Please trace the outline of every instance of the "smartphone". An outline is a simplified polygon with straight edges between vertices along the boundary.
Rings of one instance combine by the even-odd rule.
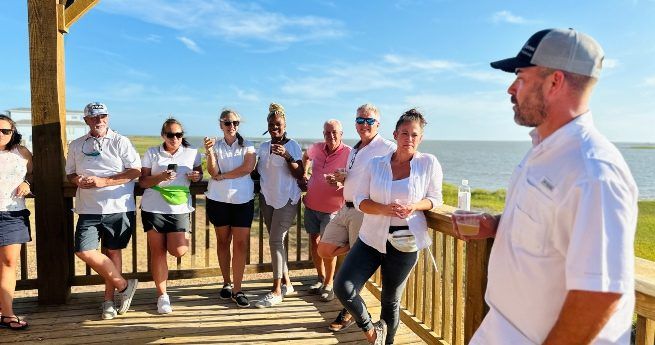
[[[176,172],[177,170],[178,165],[176,164],[168,164],[167,169],[168,170],[170,170]]]

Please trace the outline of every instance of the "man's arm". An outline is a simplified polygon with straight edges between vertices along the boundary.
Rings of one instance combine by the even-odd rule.
[[[129,168],[118,174],[107,177],[89,176],[90,177],[81,178],[75,174],[72,174],[67,176],[70,182],[77,184],[81,188],[99,188],[109,186],[119,185],[124,184],[138,178],[141,174],[141,170],[133,168]]]
[[[615,311],[622,295],[617,293],[587,291],[575,290],[570,290],[567,295],[557,320],[543,344],[545,345],[566,344],[590,344],[602,329]]]

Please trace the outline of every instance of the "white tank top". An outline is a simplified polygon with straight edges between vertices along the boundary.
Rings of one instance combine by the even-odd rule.
[[[26,209],[24,197],[15,197],[15,189],[24,181],[27,170],[27,160],[20,153],[16,147],[10,151],[4,150],[0,151],[0,211],[17,211]]]
[[[397,202],[403,205],[408,203],[409,191],[409,178],[405,178],[398,180],[393,180],[391,184],[391,201]],[[395,217],[391,217],[390,226],[405,226],[408,224],[406,219],[403,219]]]

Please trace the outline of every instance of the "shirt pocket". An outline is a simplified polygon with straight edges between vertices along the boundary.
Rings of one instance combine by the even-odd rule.
[[[552,201],[535,188],[526,184],[517,201],[514,210],[512,228],[512,243],[515,248],[523,251],[531,255],[540,257],[547,256],[550,252],[550,234],[552,227],[552,219],[551,215],[554,210]]]

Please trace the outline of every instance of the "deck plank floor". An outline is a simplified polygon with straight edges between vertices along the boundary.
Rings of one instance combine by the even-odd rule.
[[[277,343],[310,345],[317,344],[365,344],[363,336],[357,327],[353,326],[343,332],[333,333],[327,329],[327,324],[332,321],[340,309],[338,301],[322,302],[319,296],[308,294],[308,287],[312,282],[309,277],[292,278],[298,294],[286,298],[280,305],[268,309],[248,308],[237,308],[232,301],[219,300],[217,284],[188,280],[185,284],[167,288],[175,312],[168,315],[156,314],[156,293],[153,287],[145,287],[140,284],[129,312],[112,320],[101,320],[99,307],[102,294],[101,285],[93,291],[73,293],[69,303],[61,306],[39,306],[35,297],[20,297],[13,302],[18,315],[26,315],[30,325],[30,330],[19,332],[0,329],[0,343],[43,344],[169,344],[178,343],[201,344],[266,344]],[[253,305],[259,296],[263,296],[270,287],[270,280],[244,281],[243,289]],[[401,323],[394,344],[424,344],[422,340]],[[365,289],[363,296],[374,319],[378,318],[380,310],[378,301]]]

